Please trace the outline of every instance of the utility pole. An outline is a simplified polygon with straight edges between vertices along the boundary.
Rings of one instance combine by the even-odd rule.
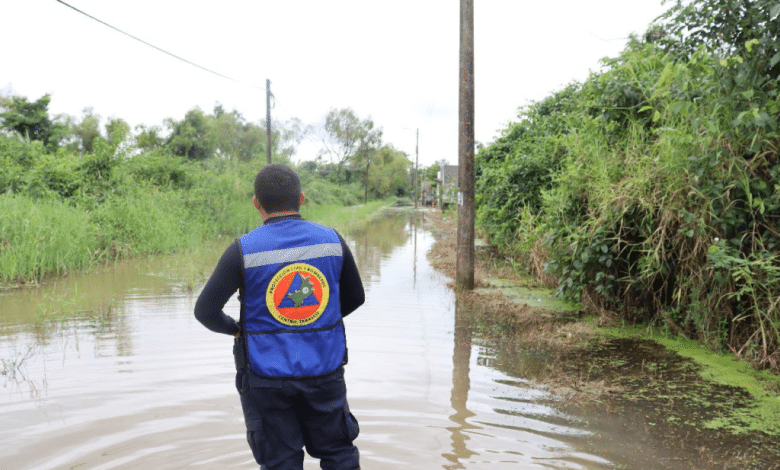
[[[369,149],[364,149],[366,156],[367,161],[366,166],[365,190],[364,199],[364,204],[367,203],[368,189],[369,180],[370,160],[371,156],[370,151]]]
[[[456,289],[472,290],[474,286],[474,180],[475,176],[474,161],[474,15],[473,0],[460,0],[460,43],[459,110],[459,163],[458,186],[458,218],[457,241]]]
[[[271,96],[270,85],[270,81],[268,78],[266,81],[266,108],[267,106],[266,119],[267,143],[266,147],[267,160],[267,164],[272,164],[272,145],[271,122],[271,108],[270,104]]]
[[[415,187],[414,193],[415,201],[415,209],[419,208],[418,207],[418,195],[419,197],[418,189],[419,183],[418,179],[419,175],[419,166],[418,162],[419,158],[419,127],[416,130],[416,143],[415,152],[416,156],[415,165],[414,181]]]

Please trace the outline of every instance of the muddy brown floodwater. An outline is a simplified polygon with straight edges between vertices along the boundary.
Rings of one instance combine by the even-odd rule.
[[[0,470],[91,469],[257,469],[245,440],[245,429],[233,378],[232,339],[206,331],[193,317],[192,310],[200,288],[227,242],[190,254],[131,261],[112,268],[48,282],[40,287],[0,292],[0,356],[2,363],[0,407]],[[362,428],[357,443],[366,470],[429,469],[690,469],[693,465],[648,436],[647,425],[596,407],[582,408],[565,406],[560,397],[529,379],[551,359],[542,353],[519,350],[496,329],[477,327],[470,312],[460,307],[445,278],[431,267],[425,256],[435,240],[421,213],[391,211],[360,229],[344,234],[355,255],[367,290],[367,304],[345,320],[350,354],[346,375],[350,405]],[[238,303],[234,297],[225,311],[237,317]],[[319,468],[315,461],[306,458],[305,469]]]

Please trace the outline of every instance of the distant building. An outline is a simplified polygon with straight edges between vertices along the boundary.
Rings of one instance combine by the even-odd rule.
[[[444,165],[438,173],[437,179],[438,187],[438,199],[442,208],[445,209],[451,204],[457,203],[458,183],[458,165]]]

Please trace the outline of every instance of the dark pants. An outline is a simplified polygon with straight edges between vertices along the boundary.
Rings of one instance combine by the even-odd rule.
[[[359,433],[358,423],[348,408],[343,368],[323,377],[298,380],[276,380],[262,379],[249,372],[238,373],[237,382],[246,424],[248,441],[257,462],[261,465],[261,469],[274,470],[302,470],[304,457],[303,448],[313,457],[320,459],[320,467],[325,470],[359,470],[359,451],[352,443]]]

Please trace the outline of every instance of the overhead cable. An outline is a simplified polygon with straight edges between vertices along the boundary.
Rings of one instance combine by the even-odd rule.
[[[61,0],[55,0],[59,3],[69,8],[118,32],[172,57],[193,66],[210,73],[245,86],[257,89],[263,89],[263,88],[243,82],[210,69],[195,63],[163,49],[107,23],[71,5]]]

